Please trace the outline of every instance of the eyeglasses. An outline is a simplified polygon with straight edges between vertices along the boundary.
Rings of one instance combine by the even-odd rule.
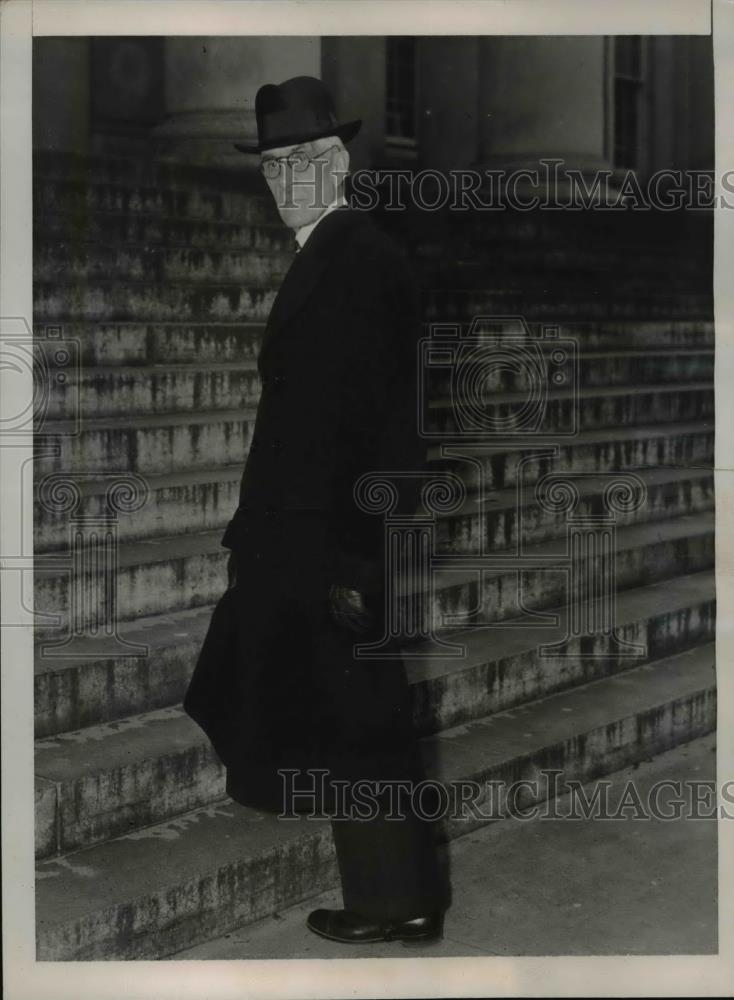
[[[304,172],[311,162],[319,162],[319,158],[338,146],[335,144],[325,150],[321,151],[313,156],[309,156],[305,151],[300,150],[283,157],[270,157],[261,161],[260,170],[264,177],[271,179],[278,177],[281,171],[281,164],[286,164],[295,172]]]

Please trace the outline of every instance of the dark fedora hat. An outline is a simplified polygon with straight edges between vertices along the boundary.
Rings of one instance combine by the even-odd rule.
[[[257,143],[235,143],[235,148],[242,152],[258,153],[268,149],[295,144],[333,135],[347,142],[356,135],[362,124],[361,119],[338,124],[332,98],[323,82],[317,78],[306,76],[298,76],[289,79],[278,85],[266,84],[258,90],[255,101],[255,107],[258,135]]]

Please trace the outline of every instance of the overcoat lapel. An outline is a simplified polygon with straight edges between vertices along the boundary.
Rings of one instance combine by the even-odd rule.
[[[262,358],[277,336],[306,304],[317,286],[348,230],[360,221],[360,213],[345,206],[333,211],[317,225],[302,248],[296,255],[285,277],[277,294],[267,321],[260,353]]]

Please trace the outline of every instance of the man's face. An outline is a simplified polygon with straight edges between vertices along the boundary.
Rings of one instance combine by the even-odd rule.
[[[288,227],[294,230],[315,221],[335,198],[348,168],[349,156],[335,137],[270,149],[261,154],[261,164],[271,161],[272,170],[278,169],[274,177],[264,176],[274,198],[281,218]],[[298,158],[300,162],[290,163],[283,159],[290,156]]]

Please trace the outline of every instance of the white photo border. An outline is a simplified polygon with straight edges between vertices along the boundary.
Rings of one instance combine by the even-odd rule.
[[[52,962],[35,962],[33,767],[33,629],[7,626],[1,634],[2,762],[2,910],[4,987],[7,1000],[176,998],[365,997],[616,996],[731,996],[734,972],[734,824],[719,819],[719,955],[683,956],[408,958],[359,960]],[[713,29],[716,97],[716,177],[734,166],[734,4],[728,0],[435,0],[206,0],[0,0],[0,316],[32,316],[32,258],[31,59],[33,35],[175,35],[538,34],[709,34]],[[718,784],[734,776],[734,682],[728,668],[734,657],[734,403],[734,213],[718,207],[715,218],[716,442],[715,458],[718,703]],[[33,550],[31,519],[22,516],[15,472],[21,459],[32,456],[32,442],[18,441],[13,448],[0,447],[0,552]],[[0,373],[0,417],[18,412],[33,387]],[[14,619],[19,597],[0,571],[0,608],[3,623]]]

